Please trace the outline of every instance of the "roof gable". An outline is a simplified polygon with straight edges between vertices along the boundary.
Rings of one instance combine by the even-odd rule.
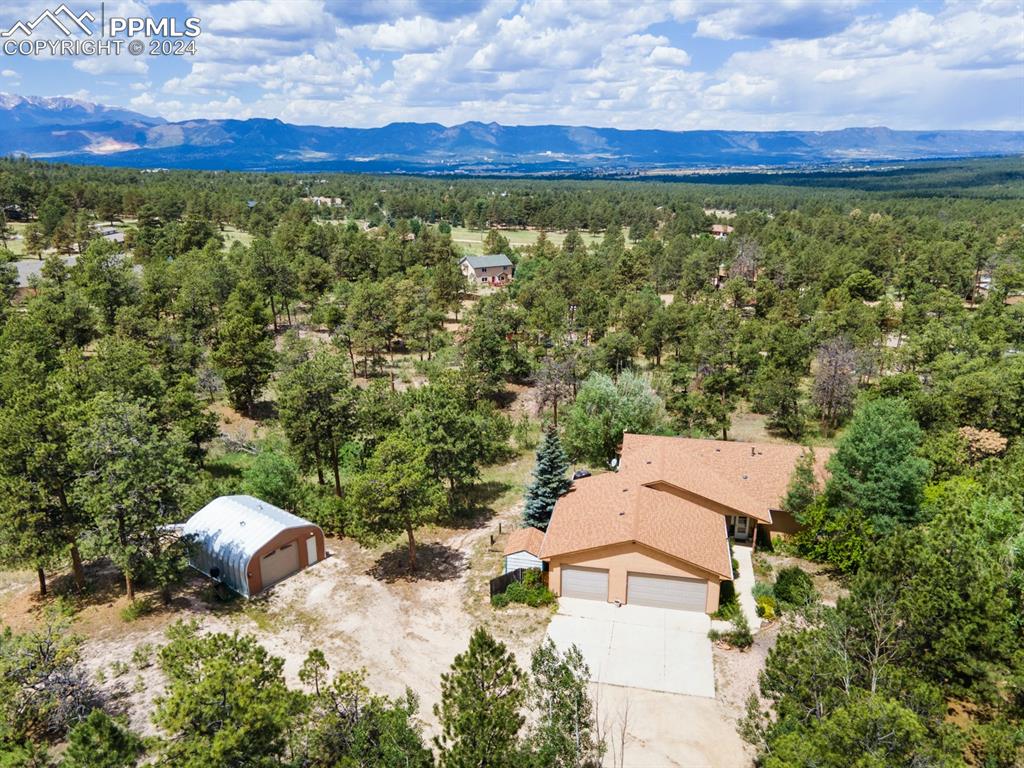
[[[525,552],[539,557],[545,533],[534,527],[514,529],[510,534],[504,550],[504,555],[510,555],[519,552]]]
[[[796,464],[806,449],[799,445],[738,442],[630,434],[623,436],[621,471],[638,473],[644,483],[660,481],[668,483],[692,494],[705,498],[763,522],[771,522],[771,509],[780,509]],[[821,482],[827,478],[826,463],[833,452],[831,448],[815,448],[815,472]]]
[[[575,481],[573,489],[558,501],[541,548],[541,557],[546,559],[554,556],[622,543],[635,542],[725,578],[732,578],[724,517],[698,504],[660,489],[643,485],[620,473],[607,473]]]
[[[467,256],[462,259],[466,262],[473,268],[476,269],[498,267],[511,267],[512,263],[508,256],[501,254],[491,254],[479,256]]]

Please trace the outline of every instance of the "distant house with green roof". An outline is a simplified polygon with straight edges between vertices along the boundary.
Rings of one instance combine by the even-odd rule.
[[[462,272],[471,283],[495,286],[505,285],[512,281],[513,273],[513,265],[510,259],[504,254],[491,254],[480,256],[466,256],[460,262],[460,268]]]

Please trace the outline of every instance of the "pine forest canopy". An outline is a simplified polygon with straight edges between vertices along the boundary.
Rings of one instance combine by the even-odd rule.
[[[433,525],[479,525],[482,504],[505,489],[484,468],[538,458],[525,509],[528,521],[543,528],[575,465],[607,470],[625,431],[728,439],[756,427],[761,439],[834,445],[829,482],[818,488],[806,471],[795,474],[785,503],[803,528],[791,546],[844,580],[850,595],[781,629],[745,727],[768,765],[839,765],[861,747],[872,765],[957,764],[1012,766],[1021,744],[1024,478],[1024,173],[1017,159],[921,162],[886,171],[723,175],[639,181],[473,179],[112,169],[9,160],[0,165],[0,528],[0,566],[34,571],[45,594],[53,572],[67,570],[72,591],[89,589],[101,561],[117,569],[129,600],[144,590],[169,605],[184,582],[185,546],[167,532],[215,496],[251,492],[366,546],[401,542],[387,566],[409,579],[437,564],[437,551],[419,540]],[[280,664],[247,635],[206,640],[179,624],[158,656],[169,685],[157,703],[154,722],[169,739],[152,743],[166,764],[199,765],[215,749],[226,764],[330,765],[340,739],[354,764],[433,764],[417,722],[415,697],[379,698],[355,674],[326,671],[314,653],[303,668],[303,695],[285,685]],[[596,746],[580,721],[536,702],[585,697],[581,660],[543,651],[528,674],[507,663],[508,648],[479,632],[443,680],[436,747],[444,765],[480,764],[485,729],[501,742],[497,765],[586,764]],[[129,766],[145,746],[118,722],[90,715],[90,686],[69,672],[76,649],[7,632],[0,641],[0,749],[24,753],[69,738],[70,766],[117,744]],[[506,255],[516,266],[510,286],[472,291],[458,266],[475,234],[485,253]],[[55,671],[41,687],[25,677],[23,648],[53,648],[62,654],[29,666]],[[251,755],[232,729],[208,726],[241,718],[260,724]],[[966,702],[963,729],[944,715],[948,701]],[[28,282],[6,261],[27,260],[40,267]],[[547,678],[568,680],[570,690],[540,690]],[[293,732],[314,757],[291,754]]]

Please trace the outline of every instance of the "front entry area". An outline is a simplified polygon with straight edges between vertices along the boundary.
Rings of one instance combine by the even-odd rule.
[[[740,515],[731,515],[726,516],[727,524],[727,534],[737,540],[744,541],[749,540],[753,535],[756,523],[746,516]]]
[[[707,582],[703,580],[645,574],[629,573],[627,581],[627,604],[705,613],[707,601]]]
[[[293,541],[260,558],[260,564],[263,590],[295,573],[300,569],[300,562],[297,542]]]
[[[608,601],[608,570],[574,567],[562,567],[561,572],[561,596],[575,598],[604,601]]]

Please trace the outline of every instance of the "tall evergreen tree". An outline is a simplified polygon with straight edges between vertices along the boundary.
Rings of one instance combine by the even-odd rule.
[[[554,427],[548,427],[536,454],[536,463],[533,473],[534,480],[526,490],[523,517],[525,525],[546,530],[557,500],[569,490],[572,482],[567,475],[570,466],[569,461]]]
[[[510,768],[519,764],[518,733],[524,722],[521,711],[525,698],[523,674],[514,657],[504,644],[496,640],[479,626],[473,633],[467,651],[455,657],[450,672],[442,675],[441,683],[442,699],[434,708],[443,732],[434,740],[440,752],[440,765],[444,768]]]
[[[240,283],[230,297],[222,315],[218,332],[218,342],[213,352],[212,361],[225,382],[232,405],[239,410],[250,411],[265,387],[274,369],[275,359],[273,341],[267,327],[271,319],[253,285],[246,283]]]

